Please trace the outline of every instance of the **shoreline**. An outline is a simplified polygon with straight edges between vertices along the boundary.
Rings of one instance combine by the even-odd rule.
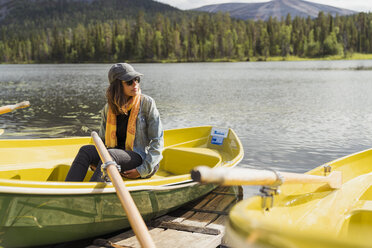
[[[264,56],[246,58],[241,60],[237,59],[221,58],[217,59],[195,60],[176,60],[178,59],[170,60],[171,59],[163,60],[125,60],[122,62],[133,63],[157,63],[161,64],[172,63],[206,63],[231,62],[275,62],[286,61],[290,62],[309,61],[321,61],[356,60],[372,60],[372,54],[353,53],[353,54],[347,56],[339,55],[320,57],[309,58],[307,57],[289,56],[285,57],[278,56],[265,58]],[[1,65],[32,64],[99,64],[114,63],[118,61],[82,61],[72,62],[58,61],[38,62],[34,62],[30,62],[8,63],[0,63]]]

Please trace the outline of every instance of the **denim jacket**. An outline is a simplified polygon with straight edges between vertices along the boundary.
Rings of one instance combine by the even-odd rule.
[[[133,151],[139,154],[142,158],[142,164],[136,168],[142,179],[152,175],[158,167],[158,165],[162,158],[162,151],[164,146],[163,131],[159,113],[156,107],[155,101],[149,96],[142,94],[140,108],[136,122],[136,130]],[[101,112],[101,124],[99,132],[99,135],[104,142],[105,139],[106,124],[108,109],[108,105],[107,103]]]

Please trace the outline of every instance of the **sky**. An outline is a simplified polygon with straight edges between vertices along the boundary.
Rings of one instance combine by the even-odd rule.
[[[225,3],[232,2],[243,2],[247,3],[260,2],[266,2],[269,0],[156,0],[156,1],[168,4],[172,6],[183,10],[195,8],[200,7],[205,5]],[[357,11],[372,12],[372,0],[308,0],[306,1],[317,3],[328,5],[335,7],[344,8]]]

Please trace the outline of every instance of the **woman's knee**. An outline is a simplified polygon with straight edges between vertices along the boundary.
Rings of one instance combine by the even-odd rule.
[[[85,145],[80,148],[77,156],[84,157],[91,161],[95,161],[95,160],[99,159],[99,155],[94,145]]]
[[[81,147],[80,147],[79,151],[74,161],[87,166],[87,167],[92,164],[95,165],[97,165],[98,161],[100,160],[98,152],[96,150],[94,145],[85,145]]]
[[[79,153],[88,154],[89,154],[95,151],[95,146],[93,145],[85,145],[81,147],[80,146]]]

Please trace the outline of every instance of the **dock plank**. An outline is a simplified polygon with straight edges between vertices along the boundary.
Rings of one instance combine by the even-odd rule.
[[[211,223],[215,220],[221,215],[216,213],[198,212],[194,212],[196,213],[192,215],[188,218],[182,221],[181,223],[187,225],[198,226],[200,227],[205,226]],[[225,196],[226,195],[216,195],[208,204],[203,207],[204,210],[217,211],[224,211],[231,203],[231,202],[235,200],[235,198],[229,195]]]
[[[234,204],[242,198],[242,190],[237,187],[219,187],[198,201],[187,204],[184,207],[150,222],[149,230],[157,248],[197,248],[201,247],[206,248],[216,248],[222,243],[225,230],[224,226],[228,217],[228,212]],[[113,246],[89,246],[89,248],[108,247],[126,247],[139,248],[140,245],[132,230],[129,230],[107,240]]]

